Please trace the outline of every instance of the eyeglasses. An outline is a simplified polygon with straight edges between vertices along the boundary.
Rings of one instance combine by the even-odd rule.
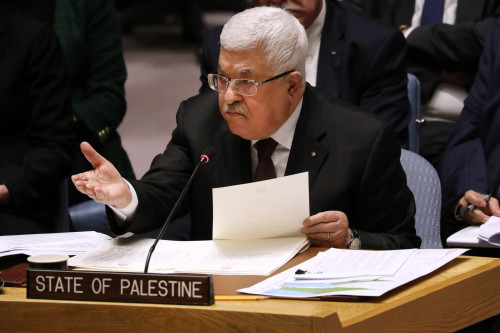
[[[263,84],[282,77],[286,75],[295,71],[296,70],[291,70],[286,72],[282,73],[271,78],[257,83],[253,80],[247,79],[234,79],[232,80],[224,76],[217,74],[208,74],[208,82],[211,89],[218,92],[223,92],[227,90],[231,82],[233,82],[233,89],[239,94],[245,96],[254,96],[257,92],[257,87]]]

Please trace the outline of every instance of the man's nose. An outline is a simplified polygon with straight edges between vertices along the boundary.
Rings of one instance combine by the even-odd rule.
[[[224,91],[224,96],[225,102],[230,104],[231,103],[235,101],[240,101],[242,100],[242,96],[236,92],[238,91],[235,90],[235,86],[233,82],[230,82],[225,92]]]

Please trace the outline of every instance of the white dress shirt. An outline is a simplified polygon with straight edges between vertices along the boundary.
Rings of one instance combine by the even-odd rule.
[[[325,0],[323,0],[322,8],[318,16],[312,24],[310,25],[306,31],[308,38],[308,51],[305,68],[306,70],[306,81],[313,86],[316,86],[319,54],[319,52],[321,41],[321,35],[323,28],[325,20],[326,12],[326,5]]]

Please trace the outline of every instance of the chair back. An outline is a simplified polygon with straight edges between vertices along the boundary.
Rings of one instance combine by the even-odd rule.
[[[409,150],[415,153],[419,153],[420,127],[420,97],[421,99],[420,90],[420,82],[416,76],[412,74],[408,74],[408,82],[407,86],[408,92],[408,97],[411,109],[411,118],[408,126],[409,138]]]
[[[106,207],[103,203],[98,203],[93,200],[88,200],[74,205],[69,208],[69,212],[71,219],[71,231],[95,231],[109,235],[113,235],[110,229],[106,212]],[[173,240],[189,240],[190,236],[191,218],[189,213],[186,216],[176,219],[168,226],[162,239]],[[149,238],[157,238],[161,228],[158,228],[149,232],[143,233],[137,233],[132,237]]]
[[[71,206],[69,210],[71,221],[71,231],[94,231],[106,234],[111,235],[106,213],[106,209],[104,204],[95,202],[95,201],[90,199]]]
[[[425,159],[421,156],[410,151],[403,149],[401,151],[401,164],[406,174],[408,186],[414,195],[416,207],[415,222],[417,235],[421,237],[422,241],[421,248],[442,248],[440,233],[441,188],[440,181],[437,173],[433,166]]]

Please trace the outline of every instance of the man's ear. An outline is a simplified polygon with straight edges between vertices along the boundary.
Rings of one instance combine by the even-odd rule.
[[[298,92],[300,91],[303,86],[302,77],[301,73],[299,71],[295,71],[287,75],[288,91],[289,95],[291,95],[291,97],[295,97]]]

